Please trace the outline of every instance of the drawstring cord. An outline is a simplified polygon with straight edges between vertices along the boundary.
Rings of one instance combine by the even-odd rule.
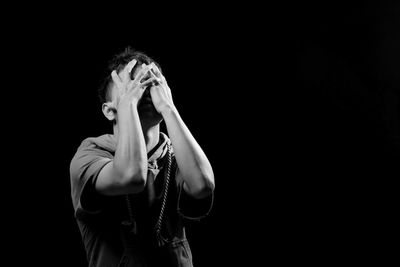
[[[171,169],[172,161],[171,149],[169,144],[167,144],[167,149],[168,147],[167,154],[167,160],[168,160],[167,164],[167,168],[165,174],[163,198],[160,211],[160,214],[154,229],[155,230],[158,244],[160,246],[164,245],[167,240],[164,239],[161,234],[161,227],[163,219],[166,206],[167,197],[168,193],[170,178],[170,173]]]
[[[169,143],[167,143],[167,167],[165,173],[164,185],[164,189],[162,198],[162,202],[158,219],[155,225],[154,230],[156,234],[157,242],[158,246],[162,246],[168,241],[162,237],[161,232],[161,228],[164,216],[166,205],[169,186],[170,180],[170,176],[172,161],[171,148]],[[129,220],[123,221],[122,224],[130,227],[132,233],[137,234],[137,229],[136,222],[134,218],[133,211],[129,195],[126,195],[126,200],[129,218]]]

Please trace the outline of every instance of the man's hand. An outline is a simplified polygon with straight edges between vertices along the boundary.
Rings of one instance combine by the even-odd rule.
[[[149,84],[154,83],[157,79],[157,77],[150,77],[149,79],[145,79],[142,83],[141,81],[149,71],[151,69],[151,65],[142,64],[142,68],[133,80],[131,80],[130,75],[133,68],[137,63],[136,59],[131,60],[118,75],[115,69],[111,74],[113,82],[114,81],[117,91],[117,96],[112,104],[117,110],[120,102],[132,103],[136,105],[142,96],[146,88]]]
[[[157,66],[152,62],[149,66],[151,69],[150,73],[152,78],[148,79],[154,84],[150,89],[150,93],[152,100],[154,106],[158,112],[162,114],[166,110],[174,107],[170,88],[169,87],[164,76],[161,73]]]
[[[167,130],[170,139],[174,150],[176,160],[179,168],[179,172],[177,176],[177,182],[182,183],[184,191],[195,198],[204,198],[212,194],[214,187],[214,175],[211,165],[203,151],[183,121],[178,111],[174,105],[172,100],[171,91],[166,82],[165,78],[154,63],[151,64],[152,70],[150,73],[152,78],[156,77],[157,79],[150,89],[151,97],[156,110],[162,114]]]

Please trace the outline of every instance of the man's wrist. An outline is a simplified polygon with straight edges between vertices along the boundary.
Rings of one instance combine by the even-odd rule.
[[[162,110],[161,112],[160,112],[163,117],[165,118],[166,117],[174,114],[177,113],[177,110],[175,106],[173,105],[166,105]]]
[[[132,109],[132,108],[135,109],[137,108],[138,100],[127,99],[125,98],[126,99],[121,99],[118,105],[118,111],[123,112],[123,110],[128,111]]]

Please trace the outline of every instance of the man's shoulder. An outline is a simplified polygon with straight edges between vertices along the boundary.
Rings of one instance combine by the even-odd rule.
[[[80,144],[71,160],[70,165],[70,170],[72,174],[75,171],[80,169],[82,166],[86,166],[90,163],[96,162],[101,159],[106,159],[108,160],[113,158],[114,153],[115,149],[113,141],[113,136],[108,134],[107,134],[96,137],[88,137],[84,139]]]
[[[96,137],[89,137],[84,139],[80,144],[71,160],[71,166],[76,164],[80,165],[85,162],[101,157],[101,158],[105,158],[112,159],[114,155],[115,151],[115,147],[114,136],[107,134]]]
[[[116,143],[113,135],[109,134],[105,134],[97,137],[88,137],[83,140],[78,148],[78,151],[83,150],[87,148],[97,149],[101,150],[105,150],[109,152],[114,152],[116,147]]]

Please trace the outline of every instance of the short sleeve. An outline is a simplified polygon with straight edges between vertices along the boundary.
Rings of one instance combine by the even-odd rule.
[[[183,185],[183,180],[181,176],[178,167],[176,170],[176,177],[178,188],[178,195],[177,208],[178,212],[183,218],[193,220],[200,220],[208,216],[212,209],[213,204],[214,200],[214,192],[209,196],[202,199],[198,199],[194,198],[185,192]]]
[[[99,149],[93,144],[88,144],[83,142],[81,146],[76,153],[71,162],[70,167],[71,191],[71,195],[75,212],[75,216],[78,217],[85,214],[93,214],[101,212],[101,201],[102,203],[101,195],[96,192],[95,185],[98,175],[104,166],[112,161],[112,156],[109,152]]]

